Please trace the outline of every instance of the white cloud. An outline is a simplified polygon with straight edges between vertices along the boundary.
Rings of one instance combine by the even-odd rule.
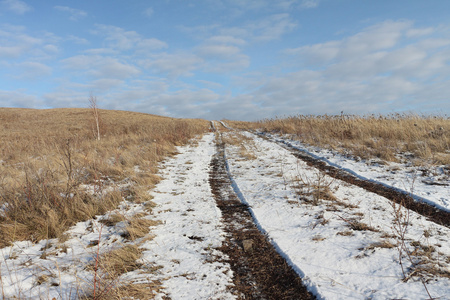
[[[207,42],[210,43],[230,44],[242,46],[246,44],[246,42],[244,39],[238,38],[232,36],[222,35],[216,35],[218,36],[213,36],[208,39]]]
[[[98,55],[78,55],[62,60],[62,63],[65,68],[76,71],[81,71],[87,76],[99,79],[125,79],[139,75],[141,72],[137,67],[127,63],[119,61],[117,58],[106,57]]]
[[[80,70],[87,69],[97,61],[100,57],[101,56],[87,55],[78,55],[63,60],[61,61],[64,67],[69,68],[67,69]]]
[[[9,26],[0,26],[0,57],[7,58],[19,58],[24,55],[28,55],[30,57],[35,57],[40,56],[48,51],[47,46],[50,45],[45,42],[53,41],[54,38],[49,36],[38,37],[30,35],[24,32],[27,30],[23,27]]]
[[[153,8],[150,7],[146,9],[143,11],[143,13],[146,17],[150,17],[152,16],[154,12]]]
[[[25,2],[18,0],[4,0],[0,3],[4,6],[9,10],[17,14],[19,14],[21,15],[32,10],[32,7],[25,3]]]
[[[88,73],[89,74],[95,77],[105,79],[103,78],[123,79],[139,75],[141,72],[138,68],[132,65],[125,63],[120,62],[116,59],[112,58],[104,58],[99,61],[92,67]]]
[[[192,71],[198,69],[203,61],[201,58],[195,55],[187,53],[177,53],[175,54],[163,53],[153,55],[148,59],[142,60],[141,63],[144,67],[155,73],[164,74],[172,78],[182,76],[193,76]]]
[[[318,0],[302,0],[300,6],[301,8],[308,9],[314,8],[318,7],[320,1]]]
[[[143,52],[147,53],[149,51],[159,50],[163,49],[168,48],[168,45],[164,42],[155,38],[150,38],[148,39],[143,39],[139,40],[136,44],[136,48],[137,52]]]
[[[59,48],[55,45],[49,44],[47,44],[43,46],[42,49],[46,52],[50,54],[57,54],[59,52]]]
[[[450,39],[446,38],[428,38],[430,39],[425,39],[418,42],[418,46],[421,48],[425,49],[430,50],[447,46],[450,44]]]
[[[226,4],[224,5],[230,5],[238,7],[241,9],[248,10],[259,10],[266,7],[270,3],[266,0],[228,0]]]
[[[145,38],[143,37],[135,31],[127,31],[119,27],[107,25],[97,25],[96,29],[93,33],[105,36],[105,40],[108,44],[108,46],[121,51],[125,51],[132,50],[139,51],[160,50],[168,47],[166,43],[155,38]]]
[[[413,23],[408,21],[398,22],[387,21],[370,27],[366,29],[362,32],[350,37],[343,43],[340,55],[344,58],[354,57],[358,55],[369,53],[369,52],[391,48],[397,44],[408,29],[412,27]]]
[[[258,23],[252,26],[257,33],[255,38],[260,41],[268,41],[280,39],[284,34],[291,31],[297,27],[297,23],[291,20],[290,16],[286,13],[287,14],[280,14],[274,15],[269,18]]]
[[[293,21],[288,13],[281,13],[279,14],[274,14],[260,19],[249,21],[244,25],[237,27],[225,27],[218,30],[221,35],[226,35],[245,40],[250,40],[260,42],[267,42],[279,39],[285,34],[291,31],[297,27],[297,22]]]
[[[401,38],[406,35],[406,31],[412,28],[413,23],[408,21],[396,22],[388,21],[367,28],[361,32],[347,38],[336,41],[331,41],[319,44],[309,45],[284,51],[290,54],[296,54],[307,63],[315,64],[320,62],[327,63],[337,60],[344,60],[367,55],[376,51],[391,49],[400,42]]]
[[[295,55],[308,64],[322,64],[331,61],[337,57],[340,51],[340,47],[343,42],[337,41],[331,41],[323,43],[303,46],[298,48],[290,49],[286,49],[284,52],[287,54]]]
[[[86,17],[88,15],[85,11],[69,7],[65,6],[55,6],[54,9],[64,12],[66,12],[70,14],[70,15],[69,19],[73,21],[77,21],[82,18]]]
[[[250,57],[242,53],[240,46],[245,45],[244,40],[229,36],[220,35],[218,36],[214,36],[205,41],[205,43],[197,47],[194,51],[205,61],[201,69],[207,72],[221,73],[245,69],[250,65]]]
[[[42,103],[36,96],[24,93],[23,91],[4,91],[0,90],[0,107],[11,107],[34,108],[38,108],[42,107]]]
[[[91,48],[93,49],[88,49],[83,52],[84,53],[90,55],[118,55],[119,53],[118,51],[110,48]]]
[[[276,5],[284,10],[290,10],[296,3],[297,5],[298,0],[278,0],[276,4],[278,4]]]
[[[20,75],[17,76],[18,79],[24,80],[28,80],[41,79],[52,74],[52,68],[44,64],[37,62],[24,62],[17,65],[18,70],[20,71]]]
[[[80,45],[85,45],[89,44],[89,41],[87,39],[78,37],[79,36],[70,35],[67,37],[67,41],[68,40]]]
[[[206,80],[197,80],[198,82],[202,84],[202,86],[205,86],[211,89],[222,89],[224,87],[223,85],[219,83]]]
[[[238,47],[229,45],[211,44],[209,45],[205,45],[201,46],[198,48],[198,52],[202,57],[216,59],[227,59],[231,58],[239,53],[240,53],[240,49]]]
[[[284,34],[288,33],[297,28],[298,24],[290,15],[289,13],[283,13],[273,14],[258,18],[247,18],[241,25],[232,27],[215,24],[196,26],[191,27],[185,26],[178,27],[183,31],[191,35],[196,39],[200,38],[214,42],[219,42],[238,45],[245,45],[249,43],[260,42],[268,42],[280,39]]]
[[[108,90],[114,88],[116,88],[124,84],[124,80],[119,79],[103,78],[102,79],[98,79],[91,82],[91,84],[89,84],[93,87],[89,89],[93,91],[98,91],[99,93],[103,93]]]
[[[195,89],[181,88],[171,92],[166,82],[156,79],[151,81],[131,82],[129,86],[124,86],[109,93],[104,94],[103,98],[107,104],[105,108],[124,110],[124,103],[127,103],[125,110],[137,111],[174,117],[211,117],[208,104],[213,103],[219,100],[220,96],[209,89]]]
[[[259,100],[262,107],[274,113],[288,114],[292,112],[321,114],[328,113],[337,113],[343,110],[350,113],[388,112],[398,110],[407,110],[413,107],[418,110],[427,108],[426,102],[437,98],[437,94],[444,95],[450,93],[450,87],[438,82],[447,82],[450,77],[450,40],[443,38],[427,38],[428,34],[436,32],[434,28],[412,34],[416,29],[410,21],[395,22],[389,21],[369,27],[354,35],[343,39],[305,46],[285,51],[289,55],[289,62],[292,66],[292,61],[301,61],[296,65],[299,71],[266,78],[254,78],[255,86],[259,80],[260,86],[250,95]],[[424,95],[439,87],[439,91],[421,104],[416,101],[417,95]],[[444,106],[450,109],[450,103]],[[292,60],[292,54],[296,59]],[[284,99],[281,103],[279,99]]]
[[[0,46],[0,58],[15,58],[19,57],[22,53],[24,49],[22,47],[18,46]]]
[[[44,94],[42,97],[45,103],[46,107],[58,108],[77,107],[88,107],[89,103],[88,101],[89,91],[80,91],[79,86],[74,88],[60,88],[56,91]]]
[[[435,31],[434,28],[429,27],[427,28],[413,28],[407,31],[406,34],[407,37],[420,37],[426,35],[428,35],[434,32]]]
[[[239,71],[249,67],[250,63],[250,57],[246,55],[242,54],[235,54],[231,59],[213,60],[209,61],[203,64],[202,69],[203,70],[210,73],[215,73],[219,74],[228,73],[234,71]]]

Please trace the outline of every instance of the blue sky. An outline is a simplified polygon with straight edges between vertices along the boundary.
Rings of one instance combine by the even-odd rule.
[[[342,111],[354,114],[405,112],[442,115],[450,113],[450,1],[422,0],[196,0],[125,1],[121,0],[72,1],[64,0],[0,0],[0,107],[56,108],[61,107],[87,107],[90,93],[97,97],[100,108],[136,111],[175,117],[252,120],[299,114],[338,114]]]

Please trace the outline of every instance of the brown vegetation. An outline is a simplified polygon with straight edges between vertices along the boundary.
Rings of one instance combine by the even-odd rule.
[[[307,144],[336,150],[362,159],[371,158],[378,158],[388,161],[398,161],[397,153],[408,153],[413,160],[417,163],[427,162],[437,164],[450,164],[450,118],[441,116],[421,116],[409,114],[393,114],[384,116],[380,115],[361,116],[345,115],[331,116],[327,115],[319,116],[305,116],[301,115],[293,117],[269,119],[251,123],[247,122],[228,122],[234,127],[249,129],[257,129],[267,132],[289,134],[294,138],[298,139]]]
[[[191,138],[208,130],[208,122],[201,120],[183,120],[123,111],[98,110],[101,121],[99,129],[102,139],[98,140],[96,123],[89,109],[63,109],[41,110],[6,108],[0,108],[0,202],[0,248],[15,240],[31,239],[36,240],[57,237],[77,221],[85,220],[114,208],[123,198],[145,203],[151,198],[145,193],[159,180],[156,175],[157,165],[164,157],[175,153],[175,146],[184,144]]]

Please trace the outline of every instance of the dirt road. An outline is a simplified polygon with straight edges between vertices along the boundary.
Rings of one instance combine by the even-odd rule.
[[[258,229],[247,205],[241,202],[232,186],[233,185],[228,173],[225,158],[225,146],[218,133],[216,140],[216,146],[217,152],[211,161],[210,184],[218,206],[221,210],[226,232],[229,234],[220,250],[229,256],[228,262],[234,273],[234,284],[240,298],[247,299],[315,299],[313,295],[307,291],[299,276],[288,264],[275,249],[264,234]]]

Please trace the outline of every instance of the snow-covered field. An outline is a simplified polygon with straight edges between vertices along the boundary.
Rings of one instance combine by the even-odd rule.
[[[248,204],[258,225],[268,236],[272,243],[299,275],[310,290],[320,299],[429,299],[426,288],[432,297],[439,299],[450,299],[450,259],[449,228],[434,224],[418,214],[393,206],[389,200],[338,180],[330,178],[298,160],[291,152],[279,145],[251,134],[231,131],[223,134],[225,139],[238,139],[239,144],[228,144],[226,154],[231,175],[241,193],[241,200]],[[124,285],[160,283],[162,288],[153,292],[158,300],[167,296],[173,299],[236,299],[228,287],[233,285],[233,273],[224,254],[217,250],[225,239],[220,211],[217,207],[209,185],[210,160],[215,151],[214,134],[208,134],[187,146],[178,148],[179,154],[161,164],[162,180],[151,193],[157,206],[150,212],[145,205],[124,201],[116,211],[89,221],[79,223],[68,231],[66,241],[50,240],[34,244],[30,241],[18,242],[11,247],[0,249],[0,291],[3,298],[74,299],[91,291],[94,275],[91,267],[98,252],[102,253],[127,244],[138,245],[142,252],[140,268],[122,275],[117,282]],[[408,191],[411,181],[410,173],[399,170],[395,173],[387,172],[386,166],[373,166],[364,168],[362,163],[350,162],[331,153],[317,152],[315,154],[365,177],[389,184]],[[153,226],[147,236],[131,241],[124,238],[125,221],[107,227],[101,221],[118,212],[127,218],[135,216],[160,223]],[[416,183],[412,192],[447,209],[450,199],[448,187],[423,185]],[[399,255],[398,242],[404,242],[410,256]],[[406,235],[400,238],[396,229],[407,229]],[[328,194],[315,195],[317,188]]]
[[[227,154],[231,173],[260,225],[268,234],[274,244],[304,279],[305,283],[319,298],[328,299],[427,299],[428,295],[421,281],[414,277],[403,283],[398,248],[394,246],[397,242],[393,207],[387,199],[319,173],[294,157],[289,151],[278,145],[247,133],[242,141],[246,150],[258,159],[246,160],[240,155],[243,146],[229,146]],[[448,240],[450,229],[427,221],[417,214],[410,212],[409,226],[405,239],[410,250],[415,248],[434,249],[428,258],[416,256],[412,258],[415,264],[420,260],[442,270],[449,272],[450,246]],[[449,299],[450,289],[450,279],[425,275],[430,294],[439,299]],[[314,201],[308,194],[308,184],[328,186],[336,199]],[[405,258],[401,258],[405,269],[412,268],[411,262]],[[366,230],[351,229],[364,223],[370,229]]]
[[[412,193],[416,196],[416,200],[424,202],[446,211],[450,212],[450,169],[445,166],[416,166],[409,161],[407,155],[399,158],[399,163],[381,161],[377,159],[357,161],[351,158],[343,156],[335,151],[326,150],[316,147],[307,146],[298,141],[292,140],[285,137],[267,135],[275,141],[283,143],[325,161],[329,164],[346,170],[363,179],[367,179],[394,187],[407,193]]]

